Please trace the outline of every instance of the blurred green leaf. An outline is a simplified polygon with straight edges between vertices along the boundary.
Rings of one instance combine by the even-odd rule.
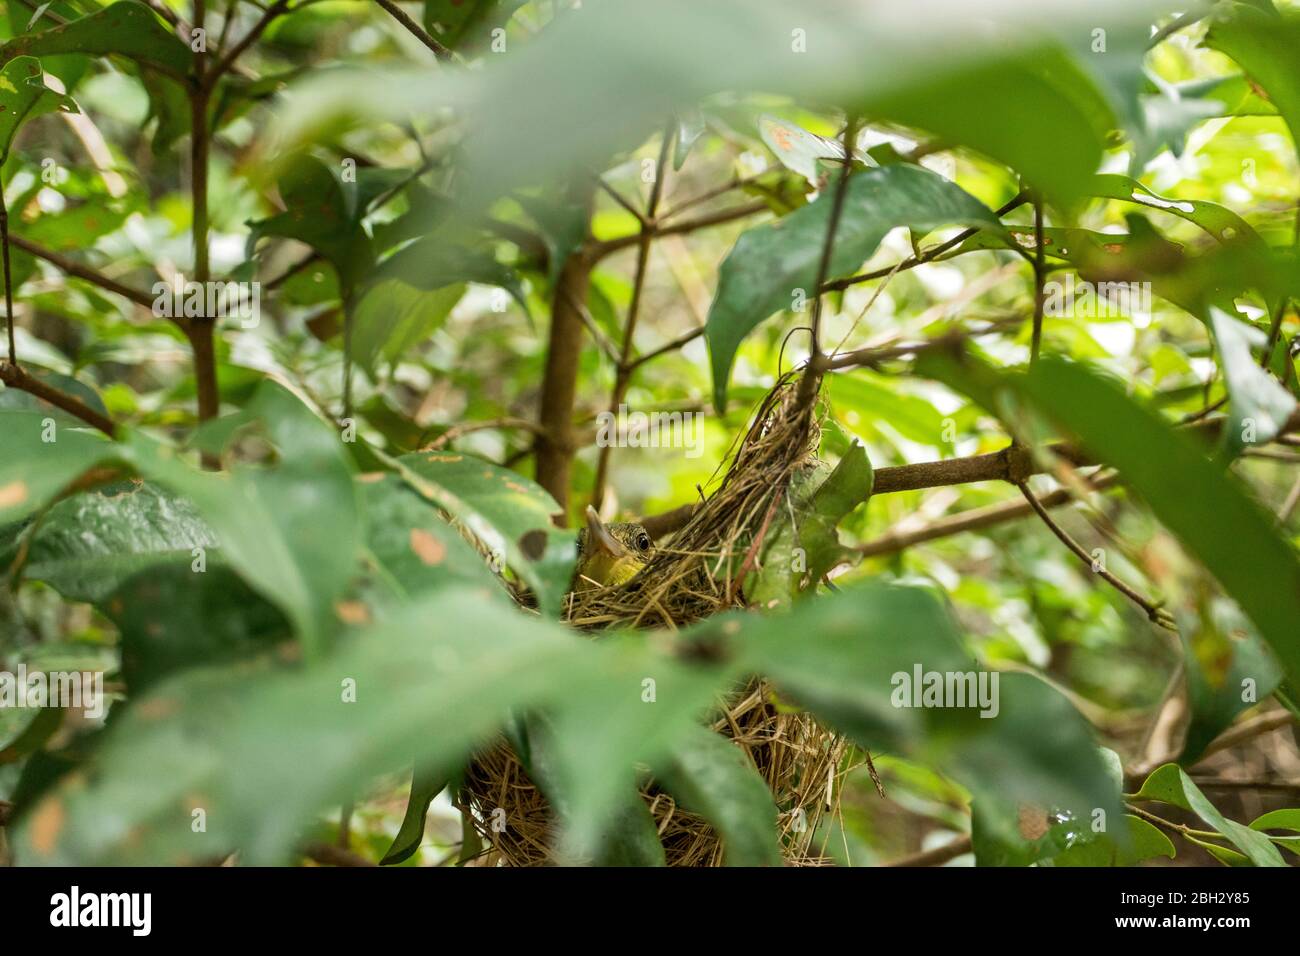
[[[1296,70],[1294,52],[1300,44],[1300,18],[1293,10],[1280,14],[1275,11],[1264,11],[1250,3],[1226,3],[1213,19],[1204,41],[1205,45],[1234,59],[1263,90],[1289,127],[1294,144],[1300,144],[1300,70]]]
[[[274,466],[234,465],[227,473],[204,472],[180,460],[172,448],[138,433],[129,435],[122,450],[142,474],[190,500],[215,533],[223,556],[252,587],[283,610],[292,620],[309,655],[318,653],[339,624],[335,605],[358,572],[362,540],[361,508],[349,461],[338,435],[290,392],[272,381],[265,381],[244,410],[211,423],[228,437],[243,428],[252,427],[274,444],[280,456]]]
[[[1255,360],[1252,346],[1264,347],[1267,339],[1265,334],[1234,319],[1216,307],[1209,308],[1210,324],[1219,353],[1219,363],[1226,381],[1230,399],[1228,419],[1223,431],[1223,444],[1228,457],[1234,457],[1247,447],[1272,441],[1284,428],[1297,406],[1297,399]]]
[[[660,770],[660,782],[682,806],[705,817],[717,830],[723,841],[726,864],[732,866],[778,866],[782,859],[776,835],[777,812],[771,793],[746,753],[733,743],[704,728],[694,728],[674,750],[672,757]]]

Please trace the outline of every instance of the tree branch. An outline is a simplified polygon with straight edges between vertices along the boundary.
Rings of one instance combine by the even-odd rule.
[[[31,375],[18,365],[10,363],[0,363],[0,378],[8,387],[15,388],[33,395],[85,422],[111,437],[115,437],[116,427],[112,421],[77,398],[45,383]]]
[[[1170,613],[1158,604],[1145,597],[1105,568],[1094,561],[1091,555],[1054,521],[1046,509],[1038,500],[1025,481],[1017,481],[1017,485],[1027,501],[1043,522],[1061,542],[1085,564],[1119,592],[1143,609],[1150,621],[1169,630],[1176,630],[1176,625]]]
[[[433,52],[436,58],[442,61],[449,61],[452,56],[452,51],[433,37],[419,24],[407,14],[392,0],[375,0],[379,5],[428,49]]]
[[[875,557],[898,552],[914,545],[970,531],[980,530],[1024,517],[1034,513],[1032,506],[1025,500],[1011,500],[946,516],[911,530],[892,529],[881,536],[854,549],[864,557]],[[1062,488],[1041,497],[1039,501],[1044,507],[1055,508],[1075,500],[1070,489]],[[1093,490],[1103,490],[1118,484],[1119,476],[1113,473],[1092,478],[1088,485]]]
[[[890,868],[905,867],[921,867],[941,865],[973,850],[972,838],[968,835],[958,838],[942,846],[905,857],[883,864]]]

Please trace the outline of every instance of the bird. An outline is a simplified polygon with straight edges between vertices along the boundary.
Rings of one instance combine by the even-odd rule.
[[[644,527],[636,523],[603,523],[592,506],[586,508],[586,527],[580,530],[577,538],[578,560],[573,590],[582,591],[602,587],[618,586],[628,582],[646,565],[653,553],[653,541]]]

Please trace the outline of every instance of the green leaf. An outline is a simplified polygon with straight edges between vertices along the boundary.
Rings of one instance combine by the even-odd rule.
[[[555,529],[551,518],[561,510],[552,497],[532,480],[473,456],[450,452],[435,451],[406,454],[393,462],[400,476],[416,491],[460,521],[502,564],[511,567],[535,593],[544,612],[555,615],[571,580],[576,559],[575,534]]]
[[[1300,677],[1300,637],[1293,623],[1300,618],[1300,556],[1277,532],[1274,521],[1233,476],[1218,468],[1188,436],[1179,433],[1156,413],[1131,399],[1119,386],[1082,365],[1046,356],[1026,375],[1000,375],[967,353],[957,362],[937,354],[920,358],[917,369],[966,392],[990,410],[999,406],[998,393],[1004,389],[1016,394],[1077,437],[1088,452],[1122,472],[1127,485],[1143,497],[1158,519],[1198,557],[1256,625],[1290,675]]]
[[[727,383],[739,344],[762,321],[777,310],[795,308],[801,300],[810,309],[833,196],[829,189],[818,200],[774,223],[756,227],[743,234],[720,268],[718,289],[705,324],[713,371],[715,407],[725,408]],[[887,233],[897,226],[908,226],[919,236],[948,223],[983,227],[1002,232],[1003,228],[990,210],[950,181],[924,168],[898,164],[860,172],[849,179],[827,278],[845,275],[869,258]]]
[[[673,167],[675,171],[681,169],[694,145],[707,130],[705,119],[700,111],[691,107],[679,113],[673,156]]]
[[[1041,681],[1023,674],[984,674],[982,684],[975,664],[964,650],[952,616],[929,592],[915,587],[886,586],[871,581],[796,607],[792,612],[757,618],[729,615],[699,626],[692,634],[699,640],[723,640],[732,633],[739,664],[750,672],[770,676],[786,699],[793,699],[869,750],[881,750],[931,763],[974,791],[1011,803],[1028,802],[1086,818],[1101,808],[1113,819],[1119,818],[1118,789],[1109,778],[1085,723],[1064,697]],[[936,676],[972,694],[957,706],[924,706],[923,690]],[[975,697],[981,685],[987,694],[983,705]]]
[[[1135,796],[1136,800],[1154,800],[1177,806],[1194,813],[1242,851],[1255,866],[1286,866],[1281,856],[1268,838],[1257,831],[1224,817],[1201,792],[1182,769],[1175,764],[1166,764],[1152,773]]]
[[[1253,346],[1263,347],[1268,339],[1264,333],[1235,319],[1212,305],[1209,310],[1210,324],[1219,353],[1219,363],[1225,378],[1230,399],[1228,419],[1224,429],[1223,442],[1226,454],[1234,458],[1247,447],[1257,444],[1267,444],[1282,431],[1297,406],[1296,397],[1256,361],[1252,351]]]
[[[16,857],[26,863],[191,863],[240,847],[241,858],[252,866],[285,863],[320,811],[353,795],[362,781],[412,764],[448,774],[505,722],[509,710],[563,702],[573,688],[569,677],[594,648],[567,630],[470,596],[444,593],[413,604],[315,665],[282,669],[246,665],[195,670],[161,684],[118,714],[96,759],[99,770],[91,781],[67,781],[45,796],[47,810],[67,823],[52,833],[32,824],[43,817],[41,806],[32,806],[12,835]],[[207,831],[192,831],[192,810],[206,810]]]
[[[417,768],[413,771],[411,788],[406,811],[398,832],[385,856],[380,860],[380,865],[393,865],[404,861],[412,856],[419,848],[422,841],[429,806],[439,793],[447,787],[449,780],[447,774],[425,771]]]
[[[1280,15],[1275,11],[1267,12],[1247,3],[1230,3],[1224,5],[1213,19],[1204,41],[1205,45],[1234,59],[1265,92],[1288,126],[1295,146],[1300,149],[1300,72],[1295,67],[1294,52],[1300,45],[1300,18],[1292,10]]]
[[[0,62],[6,62],[23,55],[42,57],[54,54],[83,53],[98,55],[117,54],[181,77],[187,75],[192,67],[193,55],[187,46],[178,39],[147,6],[133,0],[122,0],[94,13],[42,32],[17,37],[0,46]]]
[[[442,43],[453,49],[458,49],[468,40],[472,41],[491,27],[506,22],[524,0],[424,0],[423,23]]]
[[[361,486],[366,514],[367,546],[383,577],[401,599],[416,597],[440,587],[453,586],[489,599],[506,598],[506,593],[499,579],[490,571],[484,558],[434,508],[395,475],[368,476]]]
[[[793,123],[765,114],[758,118],[758,130],[763,141],[785,167],[802,176],[811,184],[818,185],[823,176],[818,164],[825,160],[842,161],[845,155],[844,145],[839,141],[814,134]]]
[[[376,261],[373,246],[360,221],[365,209],[357,205],[357,183],[345,183],[340,179],[341,173],[314,156],[303,154],[289,160],[279,182],[279,191],[286,208],[284,212],[264,220],[249,223],[250,233],[247,242],[247,253],[250,258],[258,241],[266,236],[291,238],[309,245],[334,266],[346,297],[368,274]]]
[[[174,449],[136,432],[128,436],[122,450],[141,473],[189,499],[215,533],[224,559],[243,576],[247,583],[289,615],[309,655],[319,653],[328,635],[338,629],[334,606],[358,571],[362,540],[361,508],[348,457],[335,431],[282,386],[266,380],[243,411],[217,420],[209,425],[228,438],[241,428],[254,427],[278,449],[280,459],[271,467],[238,463],[223,473],[203,472],[177,458]]]
[[[1080,843],[1065,850],[1052,859],[1053,865],[1073,867],[1124,866],[1134,866],[1142,862],[1159,857],[1174,859],[1176,855],[1175,847],[1166,835],[1154,825],[1137,816],[1126,814],[1124,818],[1127,831],[1127,841],[1117,842],[1105,836],[1089,842]]]
[[[72,99],[45,86],[41,65],[38,60],[29,56],[16,56],[5,63],[0,73],[0,164],[7,162],[15,134],[26,120],[42,114],[57,111],[76,113],[78,109]],[[1,57],[6,47],[0,47]]]
[[[671,758],[658,768],[659,781],[682,806],[705,817],[717,830],[723,841],[725,863],[730,866],[779,866],[782,858],[776,834],[777,810],[768,787],[745,752],[733,743],[705,728],[695,728],[674,748]]]
[[[203,573],[196,573],[188,560],[169,564],[153,564],[126,580],[100,603],[120,633],[122,673],[133,696],[141,694],[164,679],[188,668],[254,659],[293,637],[287,618],[226,565],[211,563]]]
[[[1243,242],[1260,249],[1264,244],[1254,229],[1240,216],[1225,206],[1204,200],[1174,199],[1162,196],[1136,180],[1116,174],[1106,174],[1095,177],[1092,193],[1097,196],[1132,203],[1171,214],[1199,226],[1221,242]]]
[[[60,424],[43,412],[20,409],[0,408],[0,429],[5,437],[5,453],[0,458],[0,522],[10,522],[22,519],[39,509],[44,502],[52,498],[81,473],[115,452],[116,447],[97,431]]]
[[[43,518],[30,545],[23,576],[48,583],[66,598],[97,603],[138,570],[181,559],[189,566],[195,548],[215,551],[218,545],[215,535],[190,503],[150,484],[136,483],[77,495],[55,505]]]
[[[652,650],[641,635],[616,635],[598,642],[566,678],[568,705],[551,713],[546,737],[552,764],[551,777],[565,794],[561,854],[574,859],[591,858],[600,844],[602,833],[623,801],[638,763],[658,767],[711,709],[724,687],[724,676],[711,667],[688,667]]]
[[[432,290],[468,282],[499,286],[511,294],[528,313],[526,295],[518,276],[513,269],[498,262],[489,251],[470,248],[453,242],[440,235],[432,235],[411,243],[385,260],[376,271],[376,279],[391,278],[398,279],[417,289]]]
[[[414,288],[403,282],[387,280],[368,287],[355,309],[353,316],[353,357],[373,378],[379,362],[394,363],[427,340],[432,333],[442,325],[465,291],[464,284],[451,285],[429,292]]]
[[[797,475],[792,479],[787,502],[779,506],[761,554],[761,570],[752,574],[745,584],[745,592],[753,604],[764,607],[787,603],[801,591],[813,591],[823,576],[848,556],[849,552],[840,544],[836,528],[848,514],[869,499],[874,475],[863,446],[855,442],[847,448],[834,470],[818,470],[807,476]]]

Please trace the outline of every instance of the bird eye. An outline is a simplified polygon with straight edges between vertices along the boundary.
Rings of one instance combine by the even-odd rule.
[[[651,545],[651,541],[647,534],[643,532],[637,536],[635,544],[639,551],[645,552],[649,550]]]

